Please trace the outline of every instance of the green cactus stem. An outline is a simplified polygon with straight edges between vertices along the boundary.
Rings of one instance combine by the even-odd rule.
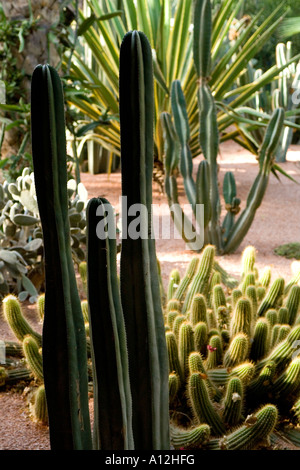
[[[39,333],[34,330],[26,319],[22,311],[21,305],[18,299],[14,295],[10,294],[4,298],[2,302],[3,307],[3,311],[4,317],[10,328],[18,340],[22,342],[27,335],[31,335],[37,342],[40,347],[42,343],[42,337]]]
[[[278,312],[278,322],[281,324],[288,324],[289,312],[287,308],[285,307],[280,307],[279,311]]]
[[[205,366],[207,370],[215,368],[222,363],[223,353],[223,347],[221,337],[218,335],[212,335],[207,346],[208,352],[207,358],[205,362]]]
[[[179,353],[178,355],[181,368],[186,376],[187,376],[189,372],[188,363],[188,359],[191,352],[195,351],[194,332],[192,325],[187,320],[181,324],[179,331],[178,349]]]
[[[27,363],[35,378],[40,381],[44,381],[43,367],[43,363],[42,356],[39,350],[39,347],[36,341],[32,336],[29,335],[24,338],[22,345],[24,354]]]
[[[273,309],[269,309],[265,314],[265,317],[269,324],[271,328],[276,324],[278,323],[278,314],[277,310]]]
[[[246,247],[243,251],[242,256],[242,279],[249,273],[253,273],[254,271],[255,264],[256,260],[256,249],[255,247],[250,245]]]
[[[208,377],[207,375],[207,371],[204,365],[203,357],[202,357],[201,353],[197,352],[192,352],[189,357],[189,370],[190,374],[198,372],[202,374],[202,378],[205,379],[207,386],[210,398],[214,401],[219,402],[222,398],[222,394],[221,390],[218,389]]]
[[[43,233],[45,266],[45,313],[43,327],[43,358],[44,380],[48,409],[51,450],[88,450],[92,448],[92,443],[88,399],[88,382],[86,337],[72,255],[68,206],[65,121],[64,110],[64,100],[61,81],[57,72],[53,67],[46,65],[38,65],[33,72],[31,88],[31,109],[32,153],[34,169],[36,194]]]
[[[247,335],[243,333],[237,333],[232,339],[227,350],[224,355],[224,359],[223,362],[226,367],[233,367],[245,361],[247,357],[248,353],[249,345],[249,339]]]
[[[116,260],[117,252],[116,241],[108,231],[115,231],[113,209],[105,198],[92,198],[89,202],[87,208],[87,284],[89,325],[92,355],[94,390],[94,421],[93,448],[105,450],[131,450],[135,447],[132,432],[132,403],[127,350],[125,325],[120,296]],[[104,233],[100,237],[97,230],[104,219],[98,216],[102,214],[103,218],[107,214],[107,223],[103,225]]]
[[[232,427],[237,425],[241,422],[242,418],[243,402],[243,385],[241,380],[237,377],[232,377],[229,381],[227,386],[224,400],[224,404],[223,419],[226,424]]]
[[[207,305],[206,301],[205,296],[201,294],[197,294],[193,299],[190,312],[189,313],[188,317],[192,325],[195,325],[200,322],[204,322],[207,323]]]
[[[273,283],[270,288],[266,295],[262,301],[258,309],[257,315],[260,316],[264,316],[266,312],[270,309],[276,309],[280,300],[281,299],[284,292],[284,288],[285,282],[283,278],[277,278]]]
[[[232,290],[232,307],[234,308],[236,305],[238,300],[242,297],[243,297],[243,294],[241,290],[242,289],[236,288]]]
[[[271,351],[265,359],[263,359],[257,363],[256,370],[259,371],[264,367],[266,363],[270,361],[274,361],[278,370],[283,370],[290,361],[299,346],[300,336],[300,325],[292,328],[285,340],[280,343],[273,349]]]
[[[266,289],[268,289],[269,288],[272,276],[272,271],[270,266],[265,266],[258,281],[258,285],[263,287]]]
[[[227,384],[230,378],[236,376],[240,378],[245,385],[249,383],[253,377],[255,372],[255,364],[249,361],[246,361],[232,368],[221,368],[209,370],[207,372],[208,376],[216,386],[223,386]]]
[[[244,333],[250,336],[252,324],[252,315],[251,304],[248,298],[240,298],[237,302],[236,306],[233,312],[230,325],[230,331],[232,337],[239,333]]]
[[[188,265],[185,273],[181,280],[179,285],[174,294],[173,298],[178,300],[181,301],[184,299],[189,286],[197,270],[199,262],[199,257],[192,257]]]
[[[174,293],[178,287],[180,283],[180,274],[178,270],[179,269],[173,269],[170,274],[169,279],[167,290],[167,301],[174,298],[173,297]]]
[[[210,427],[206,424],[202,424],[192,428],[187,429],[176,426],[171,423],[170,430],[171,442],[175,449],[198,449],[208,441],[210,437]]]
[[[291,330],[291,326],[289,325],[281,325],[279,328],[277,342],[279,343],[285,340],[287,337]]]
[[[278,411],[275,405],[267,404],[250,417],[248,417],[245,424],[241,426],[230,434],[226,435],[223,439],[219,440],[219,450],[252,450],[262,440],[266,439],[273,431],[278,421]]]
[[[78,267],[79,273],[83,288],[85,293],[87,293],[87,265],[86,261],[82,261],[79,265]]]
[[[81,302],[81,306],[84,322],[87,323],[89,322],[89,315],[88,310],[89,312],[88,301],[86,300],[82,300]]]
[[[275,109],[267,127],[262,145],[259,154],[259,172],[250,190],[247,200],[246,207],[240,215],[231,230],[228,241],[224,247],[224,253],[232,252],[241,243],[249,229],[255,217],[256,212],[261,204],[268,186],[269,178],[273,165],[273,155],[280,138],[284,120],[284,110],[280,108]]]
[[[247,273],[245,276],[241,285],[241,289],[244,296],[246,295],[246,291],[249,286],[255,286],[255,282],[256,282],[255,278],[255,274],[253,273]]]
[[[300,286],[298,285],[293,285],[289,291],[287,299],[285,303],[285,307],[287,308],[289,314],[287,323],[292,326],[293,326],[297,317],[300,307]]]
[[[266,288],[262,286],[258,286],[257,289],[257,297],[259,302],[262,301],[262,300],[265,296],[266,292]]]
[[[131,384],[138,384],[132,388],[132,421],[135,449],[169,449],[169,376],[168,357],[158,275],[157,260],[155,249],[155,240],[152,236],[152,182],[154,145],[153,140],[153,117],[154,103],[152,57],[151,46],[143,32],[131,31],[124,36],[120,51],[120,62],[119,85],[121,153],[122,171],[122,195],[126,197],[127,207],[133,207],[135,203],[146,209],[141,222],[141,229],[144,235],[135,239],[130,234],[131,223],[135,220],[135,216],[122,217],[122,247],[120,265],[120,284],[122,304],[126,329],[130,379]]]
[[[185,299],[182,310],[183,313],[187,312],[190,310],[193,299],[196,294],[206,294],[209,283],[210,276],[213,269],[215,253],[215,247],[208,244],[204,249],[202,254],[197,272],[194,277],[192,281],[191,285]]]
[[[252,314],[253,320],[256,319],[258,306],[257,290],[255,286],[250,285],[250,286],[247,287],[246,292],[246,296],[250,301],[251,302]]]
[[[171,311],[167,312],[166,321],[167,321],[167,325],[171,327],[169,328],[173,328],[174,322],[176,318],[176,317],[181,313],[177,311],[179,310],[169,310]]]
[[[180,301],[177,300],[172,298],[167,303],[166,310],[167,312],[172,311],[176,311],[180,312],[181,310],[181,305]]]
[[[222,286],[223,285],[216,285],[213,287],[212,300],[212,304],[215,311],[216,313],[219,307],[226,307],[226,298],[224,290]]]
[[[171,406],[176,397],[180,387],[180,379],[176,373],[170,373],[169,376],[169,401]]]
[[[0,367],[0,387],[4,387],[7,385],[12,385],[21,381],[32,381],[33,376],[32,371],[27,368],[13,369],[7,369],[3,367]]]
[[[166,338],[168,354],[169,366],[169,370],[170,374],[172,373],[176,373],[176,374],[179,378],[182,384],[184,380],[184,376],[183,371],[181,365],[179,361],[178,347],[175,335],[173,331],[167,331],[166,334]]]
[[[40,319],[42,320],[44,319],[45,301],[45,294],[43,293],[41,294],[40,294],[37,300],[37,308]]]
[[[276,364],[272,361],[268,361],[257,377],[250,382],[247,388],[247,401],[250,401],[250,403],[260,403],[266,399],[267,395],[272,388],[272,386],[276,371]]]
[[[297,398],[297,399],[294,404],[292,410],[293,411],[295,416],[296,416],[297,422],[299,425],[300,423],[300,398]]]
[[[263,358],[267,354],[269,346],[269,325],[268,321],[264,318],[259,318],[256,323],[254,330],[253,340],[251,344],[250,354],[250,358],[255,362]]]
[[[208,336],[207,324],[204,322],[199,322],[193,327],[194,331],[194,333],[195,349],[200,352],[204,353],[207,344]]]
[[[272,395],[281,401],[286,400],[291,396],[298,393],[300,389],[300,358],[296,357],[288,366],[284,372],[279,376],[272,386]]]
[[[39,386],[35,393],[34,398],[33,414],[35,419],[43,424],[48,424],[48,416],[47,405],[45,389],[44,385],[40,385],[42,386]]]
[[[225,427],[220,416],[214,408],[211,399],[210,400],[208,389],[204,379],[202,377],[200,372],[190,374],[188,381],[188,395],[190,402],[191,407],[195,417],[198,421],[201,424],[207,423],[211,428],[212,434],[216,436],[223,435],[225,432]]]

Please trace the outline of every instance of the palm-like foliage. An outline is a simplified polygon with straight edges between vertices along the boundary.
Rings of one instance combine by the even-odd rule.
[[[92,15],[87,19],[80,12],[80,26],[84,42],[89,48],[98,67],[101,72],[100,76],[88,66],[80,48],[74,53],[70,69],[70,76],[77,87],[67,92],[67,100],[84,114],[86,119],[78,133],[82,140],[82,146],[87,139],[94,139],[116,154],[120,155],[120,133],[118,109],[118,88],[119,46],[127,30],[141,30],[148,36],[153,52],[155,114],[155,154],[158,159],[162,159],[163,147],[159,115],[164,111],[170,112],[170,92],[172,83],[175,79],[180,80],[185,96],[190,127],[190,146],[193,157],[199,154],[199,124],[197,100],[197,79],[192,58],[193,50],[192,22],[194,5],[193,0],[172,1],[168,0],[140,0],[135,4],[133,0],[125,0],[121,2],[122,10],[118,10],[119,2],[111,0],[86,0]],[[283,3],[258,27],[259,12],[254,18],[243,18],[238,24],[235,20],[245,0],[224,0],[214,12],[212,25],[211,38],[212,73],[210,79],[210,86],[218,108],[218,125],[222,141],[233,139],[253,152],[257,154],[260,142],[253,142],[252,130],[260,126],[266,126],[270,118],[262,113],[248,114],[248,106],[257,91],[270,82],[278,75],[280,68],[276,65],[252,81],[245,80],[248,65],[272,35],[284,16]],[[228,129],[232,124],[236,125],[234,131]]]

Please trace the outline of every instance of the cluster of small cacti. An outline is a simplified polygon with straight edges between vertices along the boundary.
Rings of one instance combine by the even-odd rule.
[[[0,386],[10,385],[20,381],[28,382],[32,382],[31,407],[31,414],[35,420],[44,424],[48,424],[47,406],[43,380],[42,341],[42,335],[33,328],[24,315],[21,304],[17,297],[10,294],[3,299],[2,304],[3,316],[16,338],[17,342],[5,342],[5,352],[8,357],[15,357],[19,359],[16,363],[15,367],[11,366],[7,368],[3,367],[0,368]],[[38,317],[42,322],[44,314],[44,294],[41,294],[37,300],[36,307]]]
[[[220,273],[214,269],[215,246],[207,245],[201,256],[194,256],[181,280],[177,270],[173,270],[169,279],[167,300],[164,311],[166,335],[169,358],[169,382],[171,429],[171,441],[175,447],[201,447],[209,449],[253,449],[263,439],[272,434],[275,427],[287,416],[295,425],[299,423],[300,375],[300,299],[299,272],[287,285],[282,277],[271,280],[271,269],[267,267],[259,274],[256,264],[256,251],[251,245],[243,251],[241,278],[233,289],[223,284]]]

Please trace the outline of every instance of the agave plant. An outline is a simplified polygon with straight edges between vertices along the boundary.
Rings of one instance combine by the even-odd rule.
[[[187,104],[187,111],[190,124],[190,147],[193,157],[201,152],[198,139],[199,123],[197,101],[197,78],[192,58],[193,54],[193,18],[194,4],[193,0],[176,1],[167,0],[151,1],[140,1],[135,4],[132,0],[126,0],[121,3],[110,0],[85,0],[91,11],[90,17],[84,17],[81,10],[79,25],[81,44],[85,44],[98,67],[100,75],[93,71],[88,65],[80,47],[73,53],[71,63],[67,55],[64,61],[65,66],[74,85],[66,90],[66,96],[69,103],[82,112],[83,120],[77,131],[81,140],[81,150],[86,141],[93,139],[111,152],[120,155],[120,132],[118,108],[118,87],[119,47],[123,36],[126,31],[135,29],[143,31],[149,39],[153,53],[155,110],[154,114],[155,126],[155,159],[162,160],[163,152],[162,131],[159,117],[163,111],[170,112],[171,106],[170,102],[172,82],[176,79],[181,82]],[[235,19],[243,6],[244,0],[225,0],[213,10],[211,37],[211,64],[210,86],[218,107],[218,126],[222,141],[233,139],[257,154],[257,147],[253,145],[249,130],[267,125],[270,116],[268,115],[259,120],[256,116],[247,115],[244,108],[260,89],[274,79],[281,69],[277,64],[251,82],[244,84],[243,79],[247,65],[260,51],[279,25],[284,15],[284,2],[258,27],[259,13],[253,18],[244,19],[232,35],[232,27]],[[227,131],[231,124],[236,124],[236,131]],[[208,38],[203,34],[203,41],[208,44]]]

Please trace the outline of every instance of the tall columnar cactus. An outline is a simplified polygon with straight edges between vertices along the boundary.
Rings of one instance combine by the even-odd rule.
[[[141,227],[143,234],[140,238],[134,239],[127,233],[134,216],[122,217],[122,245],[120,275],[121,296],[125,322],[129,360],[130,383],[138,383],[139,386],[132,387],[132,421],[135,449],[169,449],[169,422],[168,403],[169,397],[168,372],[168,360],[163,316],[159,291],[159,283],[155,250],[155,241],[151,235],[152,226],[151,221],[153,154],[153,80],[151,47],[144,33],[134,31],[126,34],[121,45],[120,56],[120,87],[119,91],[120,109],[121,147],[122,177],[122,195],[127,198],[127,207],[131,207],[135,204],[142,206]]]
[[[94,421],[93,448],[105,450],[128,450],[134,448],[132,429],[132,404],[125,327],[119,289],[116,262],[116,240],[110,234],[115,231],[113,209],[107,200],[103,198],[94,198],[89,201],[87,209],[87,282],[89,313],[89,323],[92,351],[94,391]],[[97,228],[103,222],[103,233],[98,233]],[[108,212],[107,223],[105,217]],[[99,215],[103,216],[99,220]]]
[[[197,95],[198,99],[199,121],[199,141],[204,159],[199,164],[195,180],[192,173],[193,164],[188,144],[190,132],[185,99],[179,80],[173,81],[171,89],[171,102],[173,121],[170,114],[166,112],[162,113],[161,120],[165,145],[165,167],[166,173],[165,188],[170,208],[176,205],[177,210],[173,217],[176,226],[184,215],[184,211],[179,207],[176,171],[178,167],[183,178],[186,195],[194,212],[195,218],[202,230],[201,234],[204,245],[211,244],[215,245],[219,253],[229,253],[235,251],[244,239],[254,219],[256,212],[261,204],[267,188],[270,174],[273,169],[275,155],[284,123],[284,110],[280,107],[275,109],[268,124],[258,156],[259,164],[258,172],[248,195],[245,209],[240,213],[240,201],[236,193],[236,183],[232,172],[226,172],[223,183],[223,195],[227,214],[221,222],[221,199],[219,191],[218,168],[219,133],[218,129],[216,104],[210,87],[211,57],[212,11],[211,0],[196,0],[194,6],[193,57],[198,83]],[[199,218],[197,208],[199,204],[204,205],[204,212]],[[186,236],[182,231],[182,235],[186,242]]]
[[[86,338],[71,252],[68,207],[64,105],[61,81],[55,69],[47,65],[38,65],[32,75],[31,100],[32,145],[36,192],[43,233],[44,245],[46,289],[45,298],[45,311],[43,329],[43,360],[44,378],[49,418],[51,448],[55,450],[60,449],[91,449],[92,444],[88,403],[88,384]]]

